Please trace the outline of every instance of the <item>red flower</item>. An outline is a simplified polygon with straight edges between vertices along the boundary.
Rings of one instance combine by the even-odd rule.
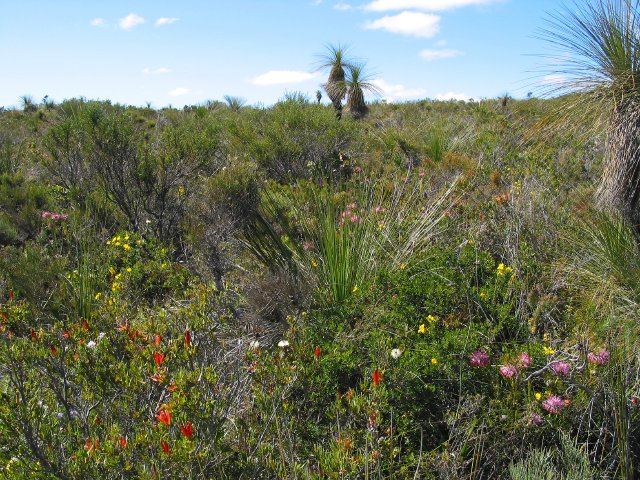
[[[189,420],[187,423],[182,425],[181,428],[182,435],[188,439],[192,439],[191,438],[193,434],[193,426],[192,424]]]
[[[167,426],[171,425],[171,415],[169,411],[165,409],[161,409],[156,416],[156,419],[163,424]]]
[[[161,335],[157,334],[155,336],[155,340],[154,342],[156,347],[159,347],[161,343],[162,339]]]
[[[169,455],[170,453],[170,449],[169,445],[165,440],[161,440],[160,443],[162,450],[166,455]]]
[[[154,355],[154,360],[157,366],[159,366],[164,362],[165,358],[165,354],[164,354],[160,352],[155,352]]]
[[[100,442],[99,438],[93,439],[90,437],[86,440],[84,448],[90,456],[91,455],[99,448]]]
[[[315,349],[314,353],[316,361],[317,359],[318,361],[321,355],[321,350],[320,346],[316,346]]]
[[[30,328],[29,331],[30,336],[32,341],[37,342],[38,338],[36,333],[34,329],[32,328]]]
[[[84,331],[88,331],[89,329],[89,324],[87,320],[85,319],[83,319],[82,322],[82,328]]]
[[[185,348],[189,348],[191,345],[191,334],[189,330],[185,330],[184,337],[184,342]]]
[[[127,444],[127,441],[126,437],[119,436],[118,439],[119,446],[123,449],[126,448]]]
[[[14,294],[13,290],[9,290],[8,293],[8,298],[10,302],[14,300]]]
[[[67,331],[63,331],[62,335],[65,339],[69,339],[71,336],[69,332]]]
[[[372,376],[373,378],[373,382],[375,386],[378,386],[382,378],[382,374],[379,369],[375,369]]]

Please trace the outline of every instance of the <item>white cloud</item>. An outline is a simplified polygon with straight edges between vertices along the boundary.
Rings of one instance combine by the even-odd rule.
[[[341,2],[334,5],[333,8],[337,10],[344,11],[352,9],[352,7],[351,5],[346,3]]]
[[[173,17],[161,17],[156,20],[155,25],[156,27],[171,24],[176,22],[180,19]]]
[[[438,94],[436,95],[435,99],[440,101],[461,100],[468,101],[472,99],[473,98],[463,93],[447,92],[448,93]]]
[[[184,95],[190,92],[190,90],[186,88],[182,87],[178,87],[168,92],[168,95],[172,97],[176,97]]]
[[[389,11],[411,9],[415,9],[427,11],[440,11],[474,5],[485,5],[499,2],[504,0],[375,0],[365,6],[365,10],[378,11]]]
[[[145,68],[143,69],[143,73],[147,75],[157,75],[169,73],[172,71],[168,68],[164,67],[158,67],[160,68],[153,69],[149,68]]]
[[[416,12],[410,12],[406,11],[392,16],[386,16],[365,25],[366,29],[380,29],[399,34],[427,38],[432,37],[438,33],[440,17],[435,15]]]
[[[146,21],[144,18],[134,13],[131,13],[125,17],[121,18],[118,23],[119,27],[123,29],[130,29],[138,25],[145,23]]]
[[[560,74],[551,74],[544,76],[542,79],[542,84],[547,85],[562,85],[567,83],[568,81],[568,77],[564,75]]]
[[[316,78],[319,74],[300,71],[278,70],[272,70],[255,77],[251,81],[252,85],[265,86],[301,83]]]
[[[382,98],[388,101],[412,99],[425,97],[426,94],[426,90],[419,88],[408,88],[400,84],[390,84],[382,79],[376,79],[371,81],[375,86],[379,88],[382,93]]]
[[[464,53],[460,51],[451,49],[424,49],[419,53],[420,57],[424,58],[425,60],[430,61],[441,59],[452,58],[463,55]]]
[[[313,0],[311,3],[312,6],[318,6],[323,3],[323,0]]]
[[[101,18],[95,18],[90,21],[90,25],[95,27],[99,27],[107,25],[106,24],[105,20]]]

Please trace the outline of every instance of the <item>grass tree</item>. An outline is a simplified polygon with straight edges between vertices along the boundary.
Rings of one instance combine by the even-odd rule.
[[[365,95],[368,93],[378,95],[381,93],[380,89],[376,86],[366,74],[364,70],[364,64],[356,64],[350,66],[347,78],[344,83],[347,91],[347,101],[346,108],[353,118],[358,119],[364,117],[368,109],[365,102]]]
[[[329,76],[326,83],[323,86],[332,103],[338,117],[341,117],[342,107],[342,102],[347,94],[347,85],[345,84],[346,74],[346,69],[351,68],[351,62],[345,57],[349,47],[338,45],[327,45],[326,53],[320,56],[319,69],[329,69]]]
[[[619,211],[627,222],[635,226],[636,232],[640,230],[640,21],[639,1],[635,0],[588,0],[552,16],[549,21],[549,28],[543,31],[541,36],[559,48],[561,61],[556,62],[553,71],[557,80],[555,93],[578,93],[570,96],[570,109],[596,119],[594,125],[603,126],[607,136],[606,159],[601,183],[598,192],[599,203],[604,207]]]

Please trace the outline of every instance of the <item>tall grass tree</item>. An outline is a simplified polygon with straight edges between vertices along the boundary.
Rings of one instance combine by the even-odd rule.
[[[323,86],[336,111],[336,115],[340,117],[342,113],[342,102],[347,94],[347,86],[345,82],[346,76],[346,69],[351,68],[351,63],[347,58],[348,47],[340,45],[337,46],[329,44],[326,48],[326,53],[321,55],[318,70],[329,69],[329,76],[327,81]]]
[[[578,94],[567,95],[569,111],[574,111],[598,127],[604,127],[607,145],[604,169],[598,192],[600,206],[620,212],[624,219],[635,226],[636,232],[640,231],[640,14],[639,0],[588,0],[574,3],[574,8],[566,8],[550,17],[547,28],[541,32],[541,37],[559,48],[560,55],[554,59],[552,71],[554,82],[551,91],[556,94]]]

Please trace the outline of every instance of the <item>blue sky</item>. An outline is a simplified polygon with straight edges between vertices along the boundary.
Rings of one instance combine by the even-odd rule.
[[[347,44],[353,57],[367,62],[367,70],[388,101],[404,101],[425,98],[486,98],[508,93],[521,98],[533,89],[532,78],[545,62],[538,55],[549,51],[548,45],[534,37],[549,13],[560,9],[563,0],[191,0],[175,1],[156,0],[0,0],[0,106],[18,105],[21,95],[31,95],[37,102],[46,95],[55,100],[83,96],[90,99],[106,99],[129,105],[178,106],[201,103],[228,95],[244,97],[249,104],[271,104],[290,92],[299,91],[313,96],[327,75],[314,69],[327,44]]]

